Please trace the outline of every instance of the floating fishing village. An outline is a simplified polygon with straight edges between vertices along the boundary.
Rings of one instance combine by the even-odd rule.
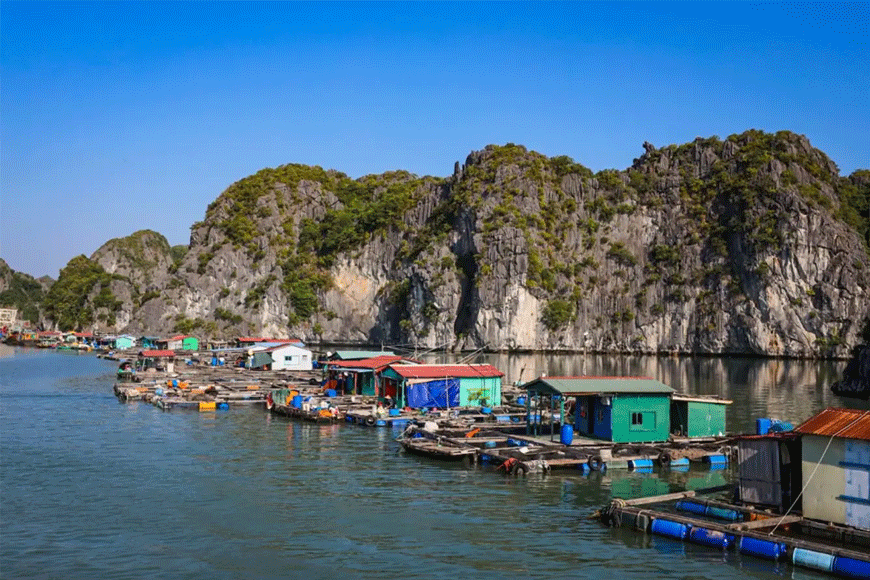
[[[513,382],[491,364],[433,364],[391,351],[335,350],[318,355],[296,338],[242,337],[202,349],[194,336],[180,335],[169,338],[38,333],[7,341],[83,353],[97,351],[97,356],[118,362],[114,394],[123,403],[153,405],[165,411],[228,412],[240,406],[255,406],[291,421],[344,424],[347,428],[390,429],[399,450],[441,461],[459,462],[468,467],[487,464],[501,477],[545,476],[555,472],[581,475],[618,469],[650,474],[655,470],[688,471],[692,463],[711,470],[732,469],[734,483],[647,497],[616,497],[589,516],[606,525],[698,544],[716,550],[736,550],[742,554],[850,578],[870,578],[870,412],[828,407],[798,426],[783,420],[757,417],[755,434],[726,433],[726,414],[731,401],[715,396],[685,396],[651,377],[539,376],[523,383]]]

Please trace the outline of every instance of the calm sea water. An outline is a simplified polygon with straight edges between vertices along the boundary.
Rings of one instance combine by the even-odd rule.
[[[697,468],[687,473],[570,473],[514,479],[501,476],[489,467],[464,467],[398,454],[393,431],[342,425],[318,426],[270,416],[261,407],[216,413],[164,412],[143,403],[120,404],[111,393],[116,365],[90,356],[7,348],[0,357],[0,577],[5,578],[123,579],[356,578],[625,578],[629,579],[823,577],[800,569],[600,525],[587,517],[614,495],[647,495],[728,482],[731,473]],[[682,392],[723,394],[734,399],[728,428],[751,431],[756,416],[774,416],[798,422],[825,406],[846,404],[829,393],[828,386],[844,363],[728,359],[653,359],[618,357],[489,357],[512,377],[527,380],[537,374],[640,374],[656,376]]]

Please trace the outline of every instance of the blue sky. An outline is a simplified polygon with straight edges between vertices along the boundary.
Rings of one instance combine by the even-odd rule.
[[[435,3],[71,3],[1,2],[0,9],[0,255],[15,270],[54,277],[74,255],[90,255],[105,241],[144,229],[159,231],[173,244],[188,244],[191,224],[204,218],[206,207],[230,184],[262,168],[302,162],[337,169],[354,177],[397,169],[445,177],[471,152],[492,143],[519,143],[549,156],[568,155],[594,170],[629,167],[646,140],[658,146],[755,129],[803,133],[838,164],[843,175],[870,166],[870,30],[870,5],[863,3]]]

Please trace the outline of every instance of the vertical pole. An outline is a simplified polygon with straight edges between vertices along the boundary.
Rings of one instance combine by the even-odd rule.
[[[526,415],[527,421],[526,435],[531,435],[531,390],[527,390],[526,403]]]

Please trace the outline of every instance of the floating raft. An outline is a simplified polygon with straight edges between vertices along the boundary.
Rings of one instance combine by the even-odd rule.
[[[637,499],[615,499],[598,513],[601,521],[607,525],[632,528],[638,531],[708,546],[722,550],[733,549],[750,556],[776,561],[790,561],[793,565],[852,578],[870,578],[870,532],[811,521],[797,515],[781,515],[721,501],[698,499],[701,494],[732,491],[730,485]],[[818,539],[824,533],[826,541]],[[839,538],[839,542],[830,540]]]

